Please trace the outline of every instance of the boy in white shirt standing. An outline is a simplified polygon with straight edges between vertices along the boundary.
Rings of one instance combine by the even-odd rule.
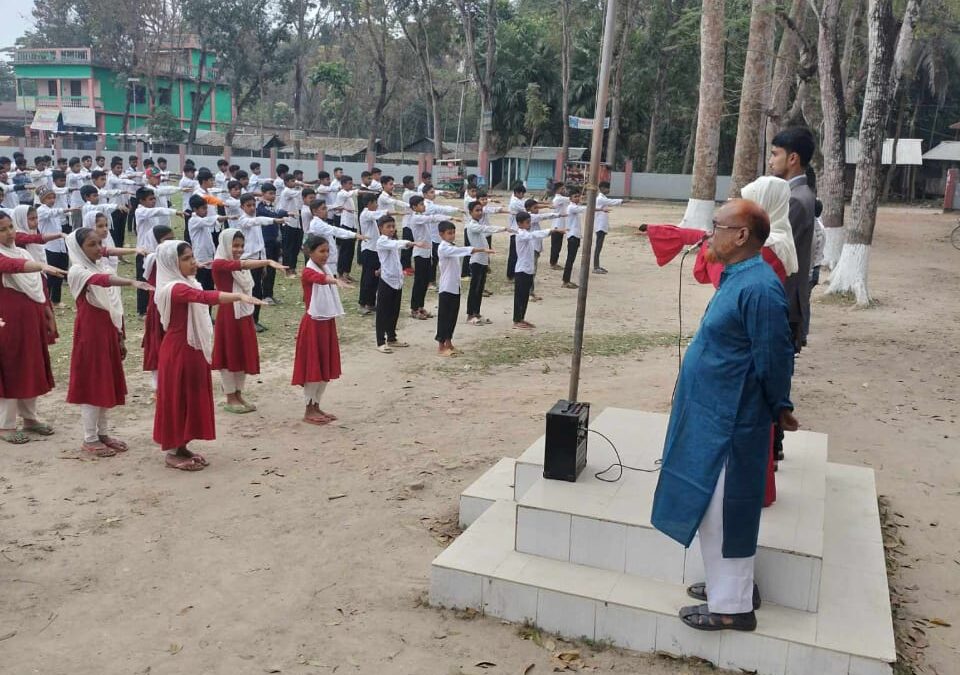
[[[448,216],[441,214],[426,214],[426,205],[425,198],[417,194],[410,198],[409,205],[412,213],[404,218],[408,221],[412,239],[418,241],[431,241],[431,246],[427,249],[417,249],[413,251],[412,261],[414,265],[414,282],[411,297],[410,309],[412,318],[423,320],[430,319],[433,315],[425,310],[425,298],[429,282],[432,253],[431,232],[436,231],[439,223],[446,221]]]
[[[388,214],[381,217],[377,222],[380,234],[375,245],[380,262],[380,276],[377,289],[375,330],[378,351],[382,353],[392,353],[394,347],[409,347],[408,343],[398,340],[396,332],[396,327],[399,316],[402,298],[403,274],[400,261],[400,250],[408,248],[430,249],[429,242],[395,239],[396,224],[392,215]]]
[[[472,325],[480,325],[491,324],[490,320],[481,316],[480,311],[489,263],[489,257],[487,253],[480,252],[470,255],[470,276],[471,280],[467,304],[468,323]],[[480,249],[485,249],[489,248],[487,236],[504,231],[505,228],[486,225],[482,223],[484,216],[484,206],[479,200],[469,204],[470,219],[465,226],[468,240],[473,248]]]
[[[158,244],[153,233],[153,227],[160,225],[169,226],[170,220],[174,215],[182,215],[182,213],[165,206],[158,206],[159,198],[154,189],[149,186],[144,186],[138,190],[136,195],[138,203],[134,216],[136,231],[137,248],[145,252],[136,254],[135,264],[136,278],[140,280],[146,280],[144,274],[144,266],[146,256],[156,251]],[[137,288],[137,312],[140,317],[145,317],[149,302],[149,293]],[[159,180],[159,170],[149,168],[147,172],[156,171]]]
[[[456,262],[457,258],[464,258],[476,254],[493,254],[494,250],[489,248],[457,247],[454,243],[456,236],[456,228],[452,222],[444,221],[439,224],[438,230],[441,241],[438,250],[439,263],[438,268],[438,305],[436,342],[438,342],[438,356],[449,357],[457,353],[452,341],[460,308],[460,265]]]
[[[337,269],[339,251],[338,240],[349,242],[353,250],[353,240],[366,241],[367,237],[353,229],[342,228],[331,224],[328,219],[328,210],[326,202],[317,198],[311,205],[312,216],[306,233],[322,237],[328,241],[329,255],[326,265],[332,270]]]
[[[192,212],[188,225],[193,253],[199,265],[196,276],[204,290],[215,290],[211,267],[202,263],[212,263],[215,253],[213,234],[219,223],[227,221],[227,217],[216,214],[208,215],[208,203],[201,194],[193,194],[189,199],[189,206]]]
[[[515,268],[514,305],[513,316],[514,328],[523,329],[531,329],[536,327],[525,319],[528,304],[532,291],[535,272],[535,244],[541,241],[555,231],[565,233],[565,229],[551,230],[531,230],[531,215],[524,210],[516,215],[517,231],[513,238],[516,246],[517,259]]]
[[[337,182],[340,186],[333,200],[332,214],[341,229],[358,231],[359,225],[357,214],[357,203],[356,198],[358,190],[353,189],[353,180],[351,176],[342,174],[341,170],[340,178]],[[336,266],[337,276],[350,283],[355,281],[351,275],[353,260],[357,245],[348,239],[342,239],[343,243],[338,245]],[[372,250],[372,242],[379,236],[374,227],[361,232],[366,236],[362,241],[360,254],[361,276],[361,285],[363,278],[365,259],[364,251]],[[371,311],[375,293],[374,289],[369,298]],[[365,308],[365,303],[361,302],[361,311]],[[328,216],[332,212],[328,208]],[[335,184],[331,180],[331,187]]]
[[[565,219],[567,215],[567,210],[571,201],[567,194],[566,186],[561,182],[556,182],[554,187],[555,193],[552,202],[552,207],[561,217]],[[558,270],[562,269],[559,263],[559,259],[564,239],[563,235],[554,233],[551,237],[550,252],[549,261],[551,269]]]
[[[265,243],[262,227],[284,222],[282,218],[273,218],[256,215],[257,201],[255,195],[247,193],[238,198],[240,213],[231,225],[241,230],[244,238],[244,249],[241,256],[241,260],[267,260]],[[256,267],[250,269],[253,280],[252,296],[259,299],[264,299],[263,284],[265,267]],[[260,312],[260,306],[256,305],[254,309],[253,315],[256,332],[261,333],[268,329],[259,322]]]
[[[600,265],[600,256],[609,227],[609,216],[608,209],[612,206],[619,206],[623,203],[623,199],[614,199],[609,197],[610,187],[609,181],[600,181],[599,186],[599,192],[597,196],[595,222],[596,236],[595,247],[593,253],[593,272],[597,274],[608,274],[607,270]]]
[[[283,263],[288,269],[286,273],[287,278],[295,277],[297,261],[302,243],[302,228],[299,215],[303,202],[303,188],[297,187],[295,177],[285,171],[281,188],[278,187],[277,208],[286,211],[289,215],[285,221],[281,231],[283,258]],[[284,164],[278,167],[278,174],[282,166],[285,170]]]

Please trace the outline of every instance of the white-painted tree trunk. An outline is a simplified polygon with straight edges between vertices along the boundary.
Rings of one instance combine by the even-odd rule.
[[[862,244],[844,243],[839,262],[832,273],[828,292],[852,292],[859,306],[869,305],[870,298],[867,286],[867,274],[871,244]]]
[[[691,198],[688,202],[684,216],[680,223],[680,227],[706,230],[707,231],[712,231],[712,220],[715,207],[715,200],[709,200],[695,199]]]
[[[841,252],[845,241],[846,232],[843,227],[831,227],[825,228],[825,234],[824,257],[823,266],[831,270],[836,268],[841,256]]]

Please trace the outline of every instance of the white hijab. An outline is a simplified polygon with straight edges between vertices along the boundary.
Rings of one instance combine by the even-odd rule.
[[[308,308],[308,313],[313,320],[323,320],[332,319],[344,315],[344,311],[338,290],[336,286],[327,284],[313,284],[310,304]],[[328,276],[334,275],[327,267],[323,269],[310,259],[307,263],[308,268]]]
[[[770,220],[770,233],[764,245],[771,248],[782,263],[787,276],[796,273],[799,269],[794,239],[789,219],[790,188],[788,181],[772,176],[763,176],[742,188],[741,196],[757,203],[767,212]]]
[[[214,257],[221,260],[234,261],[232,250],[233,240],[238,234],[243,235],[238,228],[229,228],[222,231],[220,235],[217,249]],[[250,295],[253,291],[254,283],[250,270],[241,269],[232,273],[233,281],[232,292]],[[241,318],[252,315],[254,311],[254,306],[248,303],[238,302],[233,305],[236,318]]]
[[[119,288],[88,285],[91,276],[98,274],[112,275],[112,271],[106,262],[102,257],[96,262],[91,261],[84,252],[81,245],[77,240],[77,235],[79,231],[89,232],[89,236],[96,237],[95,233],[91,230],[84,228],[67,235],[66,244],[71,264],[67,277],[68,284],[73,295],[77,300],[86,291],[86,299],[93,306],[109,312],[112,322],[119,332],[123,329],[123,309],[122,300]]]
[[[39,229],[29,229],[27,216],[31,206],[22,204],[13,209],[12,218],[14,225],[16,231],[34,235],[39,234]],[[45,248],[43,244],[28,244],[24,247],[29,253],[33,260],[42,264],[46,264]]]
[[[41,273],[37,272],[25,273],[5,273],[0,276],[0,282],[5,287],[22,293],[35,302],[43,304],[46,300]],[[29,252],[14,245],[8,246],[0,245],[0,254],[9,258],[20,259],[35,262],[33,258]]]
[[[173,288],[177,283],[202,291],[202,285],[193,277],[186,277],[180,272],[178,246],[184,242],[176,240],[169,240],[160,244],[156,252],[155,264],[157,268],[157,277],[155,300],[163,328],[168,331],[173,304],[172,297]],[[205,305],[197,303],[189,303],[187,321],[187,342],[190,347],[202,351],[208,363],[212,362],[213,336],[213,327],[209,312]]]

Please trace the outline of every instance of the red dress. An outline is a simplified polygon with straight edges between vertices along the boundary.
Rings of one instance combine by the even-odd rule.
[[[0,398],[19,399],[30,399],[47,393],[53,388],[54,383],[48,349],[47,323],[43,304],[34,301],[21,292],[0,285]],[[19,273],[23,271],[27,260],[0,255],[0,273]]]
[[[158,370],[159,354],[164,332],[160,318],[154,299],[154,291],[148,293],[148,305],[144,321],[144,332],[141,343],[143,351],[143,371],[149,372]],[[156,283],[156,266],[154,265],[147,281],[153,287]]]
[[[296,336],[296,349],[292,385],[302,385],[312,382],[325,382],[340,378],[341,372],[340,353],[335,319],[315,320],[305,311]],[[302,272],[301,277],[305,306],[309,308],[313,284],[326,282],[326,275],[306,267]]]
[[[178,448],[195,439],[210,440],[215,439],[215,425],[213,395],[210,367],[202,351],[191,347],[187,341],[188,303],[218,305],[220,292],[204,291],[176,283],[172,291],[172,304],[170,320],[159,351],[158,380],[153,439],[165,450]]]
[[[126,386],[120,346],[123,335],[114,325],[109,312],[94,306],[88,302],[86,291],[89,285],[109,287],[110,274],[93,274],[82,292],[76,299],[76,314],[70,366],[70,377],[66,401],[75,404],[85,404],[107,408],[125,404]]]
[[[16,246],[23,248],[31,244],[45,244],[43,236],[39,234],[31,234],[19,231],[15,235],[15,242]],[[50,308],[50,316],[54,316],[52,304],[50,300],[49,288],[46,275],[42,275],[43,288],[47,306]],[[54,332],[46,332],[46,340],[47,344],[55,344],[59,335],[54,318]]]
[[[252,375],[260,373],[258,345],[253,315],[237,318],[234,304],[225,304],[218,308],[214,330],[214,344],[211,367],[215,370],[226,370],[230,372],[241,372]],[[241,260],[232,260],[214,259],[212,269],[212,273],[216,289],[222,292],[233,292],[233,271],[241,271]]]

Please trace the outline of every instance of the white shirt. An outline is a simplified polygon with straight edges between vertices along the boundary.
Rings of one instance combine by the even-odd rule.
[[[220,191],[226,191],[226,185],[232,178],[223,172],[219,171],[214,175],[214,181],[215,187]]]
[[[380,279],[394,289],[401,289],[403,281],[403,274],[400,259],[400,250],[411,246],[412,242],[400,239],[393,239],[381,234],[376,241],[376,248],[381,265],[380,272]]]
[[[550,235],[550,230],[524,230],[518,228],[517,232],[514,236],[517,256],[515,271],[533,275],[535,270],[534,265],[535,252],[537,243],[542,243],[543,239]]]
[[[825,230],[821,218],[816,217],[813,235],[813,241],[811,261],[811,274],[814,267],[821,266],[824,260],[825,238]]]
[[[286,225],[297,229],[301,229],[299,220],[297,215],[303,204],[302,199],[302,190],[295,188],[291,188],[281,187],[278,191],[278,195],[275,203],[277,209],[285,210],[290,215],[286,220]]]
[[[509,213],[509,217],[507,229],[510,231],[515,232],[519,229],[516,222],[516,215],[525,210],[524,204],[524,200],[519,198],[515,195],[512,195],[508,206]]]
[[[572,237],[581,238],[581,218],[580,214],[584,213],[587,209],[587,205],[571,204],[567,208],[567,219],[566,217],[567,232],[564,238],[568,239]]]
[[[619,206],[623,203],[623,199],[616,199],[610,198],[601,193],[598,193],[596,202],[595,223],[595,230],[598,232],[609,232],[609,213],[599,209],[613,206]]]
[[[194,255],[198,262],[205,262],[212,261],[214,257],[215,251],[212,234],[218,225],[218,215],[215,213],[202,218],[194,214],[190,219],[188,225],[190,233]]]
[[[387,211],[394,209],[401,211],[410,211],[409,203],[395,198],[391,195],[385,192],[381,192],[377,199],[378,209]]]
[[[81,212],[81,221],[83,227],[94,227],[97,213],[102,213],[108,216],[118,207],[112,204],[94,204],[86,202],[82,205]]]
[[[334,210],[340,217],[340,223],[341,227],[351,229],[356,229],[358,225],[356,210],[356,203],[353,199],[359,191],[356,189],[347,191],[347,190],[340,189],[337,193],[334,200]],[[375,233],[372,239],[376,239],[379,233]]]
[[[446,216],[439,214],[428,215],[424,213],[414,213],[409,216],[409,226],[413,233],[413,237],[415,241],[431,241],[434,236],[439,237],[437,225],[446,220]],[[423,249],[419,248],[415,248],[413,252],[413,257],[432,258],[432,248]]]
[[[330,187],[334,188],[338,192],[342,187],[340,180],[336,178],[332,178],[331,180]]]
[[[83,205],[83,201],[80,194],[80,189],[85,183],[85,177],[83,172],[78,172],[68,171],[66,175],[66,184],[69,191],[69,196],[68,203],[71,208],[75,207],[79,207]]]
[[[224,203],[224,214],[229,217],[230,216],[238,217],[244,214],[242,211],[239,198],[235,198],[228,196],[221,199]]]
[[[465,228],[471,247],[478,248],[487,248],[486,236],[504,231],[506,228],[486,225],[470,219],[466,224]],[[485,265],[489,265],[489,254],[485,253],[473,253],[470,258],[471,265],[475,263]]]
[[[231,227],[235,227],[241,230],[244,236],[244,248],[241,259],[261,259],[265,257],[265,245],[262,232],[262,226],[274,224],[274,219],[263,216],[249,216],[242,212],[237,220],[231,222]]]
[[[531,220],[530,231],[539,231],[541,228],[540,223],[546,220],[556,219],[560,218],[559,214],[555,213],[544,214],[538,213],[536,214],[530,214]],[[535,248],[535,252],[542,252],[543,244],[543,239],[538,239],[534,241]],[[550,229],[556,229],[560,224],[559,222],[554,224]]]
[[[157,207],[149,208],[142,206],[138,206],[135,212],[137,239],[137,247],[151,252],[155,251],[158,245],[153,233],[153,227],[161,224],[168,225],[171,217],[176,214],[176,210],[165,207]]]
[[[259,188],[262,181],[260,174],[256,174],[251,171],[249,174],[248,189],[249,192],[259,192]]]
[[[179,188],[182,190],[187,190],[194,191],[198,188],[199,184],[197,180],[189,178],[185,176],[180,179],[179,184]]]
[[[356,239],[357,234],[354,230],[349,230],[334,226],[323,220],[317,217],[313,217],[309,225],[309,233],[320,236],[327,240],[329,247],[329,253],[327,265],[330,269],[336,269],[336,264],[338,261],[338,248],[336,239]]]
[[[163,185],[153,186],[148,184],[144,188],[151,190],[157,197],[157,207],[170,208],[169,197],[182,191],[178,187],[170,186],[161,186]],[[169,221],[162,223],[163,224],[169,224]]]
[[[380,236],[379,232],[378,219],[384,215],[387,215],[385,211],[364,209],[360,216],[360,233],[367,237],[367,240],[361,242],[361,251],[372,250],[377,251],[377,241]]]
[[[129,196],[136,183],[132,180],[123,176],[117,176],[111,172],[107,174],[105,186],[105,191],[109,192],[111,203],[121,206],[126,206],[129,202]]]
[[[381,192],[383,190],[381,182],[373,179],[372,178],[368,188],[369,190],[377,192]]]
[[[328,210],[333,208],[339,193],[340,189],[339,187],[334,187],[332,185],[325,185],[319,184],[313,187],[319,198],[323,198],[327,205]]]
[[[38,221],[38,233],[43,234],[58,234],[63,232],[62,225],[64,221],[64,215],[65,211],[63,208],[51,207],[42,204],[37,207]],[[45,244],[45,249],[52,252],[59,253],[64,253],[67,251],[64,239],[56,239]]]
[[[438,249],[438,292],[443,293],[460,294],[460,283],[461,265],[456,258],[471,256],[473,248],[468,246],[460,247],[442,240]]]
[[[437,204],[431,200],[425,199],[424,202],[426,206],[424,213],[429,215],[440,214],[449,217],[459,215],[460,211],[456,207]],[[438,228],[431,228],[431,242],[437,244],[441,242]]]

